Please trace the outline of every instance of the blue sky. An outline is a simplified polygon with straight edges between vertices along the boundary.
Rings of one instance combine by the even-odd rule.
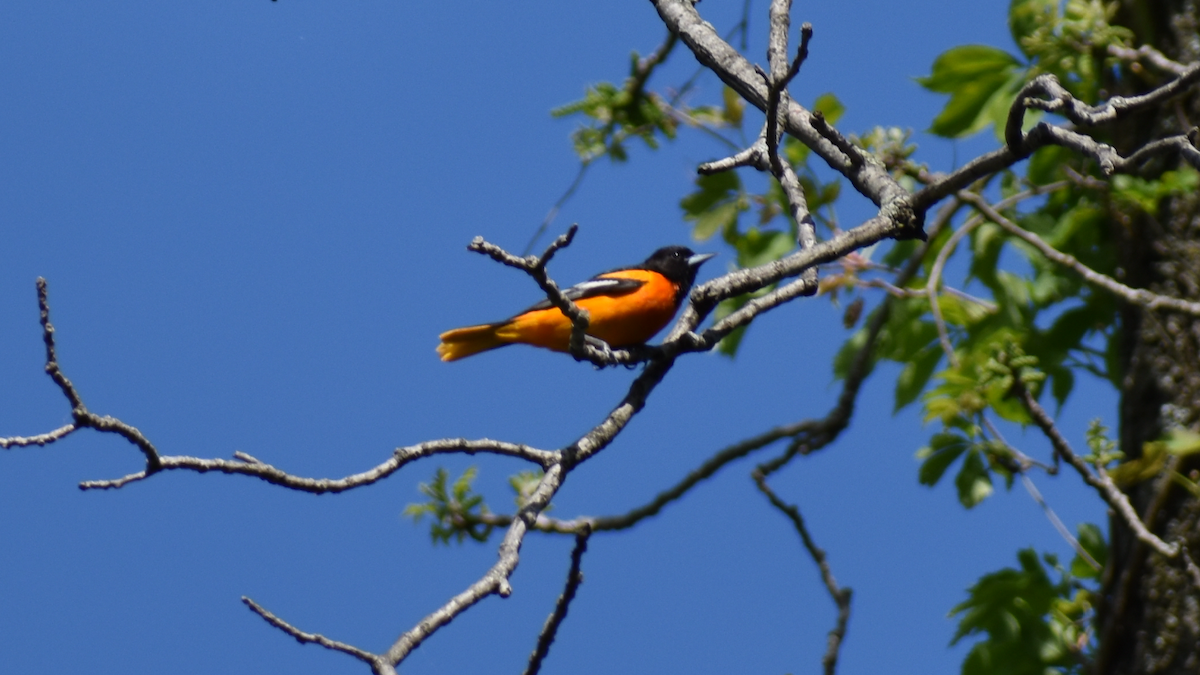
[[[338,477],[379,464],[397,446],[446,436],[488,437],[552,448],[569,443],[605,416],[635,375],[623,369],[602,372],[540,349],[510,348],[448,365],[435,356],[436,334],[454,326],[504,318],[539,298],[532,281],[464,249],[476,234],[519,251],[578,168],[567,137],[576,121],[551,119],[549,109],[581,97],[586,83],[623,78],[631,49],[648,53],[666,33],[648,3],[321,3],[315,2],[81,3],[52,1],[11,5],[0,31],[0,251],[0,436],[38,434],[70,421],[68,405],[44,373],[34,278],[48,278],[62,364],[92,410],[136,425],[165,453],[227,458],[238,449],[299,475]],[[80,492],[78,481],[119,476],[142,468],[138,451],[115,437],[83,432],[53,446],[0,452],[0,653],[11,672],[46,672],[68,663],[96,673],[365,673],[358,661],[286,638],[240,605],[244,594],[302,628],[377,651],[477,578],[495,560],[495,544],[431,547],[427,530],[399,516],[438,467],[480,467],[479,486],[496,510],[510,510],[506,476],[526,466],[494,458],[439,458],[410,466],[377,487],[317,498],[240,477],[172,473],[110,492]],[[583,564],[586,579],[544,669],[546,673],[811,672],[817,670],[835,611],[790,525],[755,491],[748,472],[764,455],[741,461],[631,532],[595,535]],[[949,486],[919,487],[913,453],[929,437],[912,410],[892,416],[890,366],[874,374],[860,398],[855,424],[834,446],[790,466],[771,481],[782,497],[800,506],[840,582],[856,590],[840,673],[953,672],[965,652],[946,648],[955,626],[945,615],[980,574],[1014,563],[1015,549],[1068,550],[1020,487],[964,513]],[[798,301],[756,322],[735,361],[707,354],[683,358],[619,441],[572,474],[554,504],[556,516],[604,515],[638,506],[722,447],[776,425],[826,414],[838,392],[829,361],[847,333],[827,300]],[[1007,2],[861,2],[796,3],[793,23],[813,22],[812,55],[790,91],[803,103],[831,90],[848,106],[839,127],[850,133],[884,125],[925,129],[942,102],[915,85],[940,51],[965,42],[1011,47],[1004,23]],[[636,147],[628,164],[598,163],[553,227],[581,224],[577,241],[550,268],[563,283],[640,259],[662,244],[690,242],[677,201],[690,189],[696,164],[722,154],[715,143],[687,133],[657,154]],[[533,534],[526,541],[510,599],[488,598],[419,648],[403,672],[520,672],[566,575],[570,538]],[[1102,505],[1067,475],[1038,485],[1066,523],[1103,522]],[[1062,424],[1078,440],[1091,416],[1113,416],[1112,392],[1083,379]],[[945,170],[993,143],[987,136],[956,145],[918,134],[921,160]],[[722,30],[735,22],[742,3],[705,0],[700,12]],[[653,83],[679,83],[696,68],[682,48]],[[847,194],[838,212],[847,227],[871,215],[869,203]],[[762,61],[766,6],[753,7],[751,57]],[[1011,439],[1032,453],[1047,452],[1039,437]],[[730,263],[726,252],[704,268],[703,280]],[[700,98],[720,93],[711,77],[700,82]]]

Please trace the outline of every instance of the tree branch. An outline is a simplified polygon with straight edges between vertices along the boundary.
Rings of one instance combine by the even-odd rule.
[[[576,536],[576,542],[571,555],[571,563],[564,589],[557,601],[554,610],[547,619],[525,671],[525,675],[536,675],[540,671],[541,665],[555,639],[559,626],[566,617],[570,604],[583,580],[583,576],[580,570],[582,557],[586,550],[591,530],[585,526]]]
[[[1144,289],[1135,289],[1125,285],[1108,276],[1098,273],[1080,262],[1073,256],[1061,252],[1051,246],[1035,234],[1024,229],[1001,214],[997,208],[989,204],[982,196],[965,191],[959,193],[959,198],[975,207],[982,215],[1008,232],[1033,246],[1048,259],[1072,270],[1089,283],[1113,294],[1129,303],[1137,305],[1149,310],[1170,310],[1200,317],[1200,303],[1157,294]]]
[[[1021,89],[1009,113],[1005,130],[1006,144],[1015,152],[1025,151],[1022,130],[1025,112],[1030,108],[1063,115],[1073,123],[1088,126],[1113,121],[1124,115],[1161,104],[1169,99],[1182,93],[1200,80],[1200,62],[1185,67],[1175,78],[1145,94],[1129,97],[1115,96],[1097,106],[1090,106],[1077,99],[1051,74],[1040,74]]]
[[[17,436],[4,438],[0,438],[0,449],[7,449],[11,447],[21,447],[33,445],[43,446],[61,439],[78,429],[75,424],[68,424],[49,432],[28,437],[23,437]]]
[[[838,616],[834,628],[829,632],[826,652],[822,659],[825,675],[834,675],[841,645],[844,640],[850,614],[852,589],[839,587],[823,550],[817,546],[808,531],[803,518],[797,506],[782,501],[766,483],[767,473],[761,465],[751,475],[757,487],[768,499],[771,504],[789,518],[801,538],[803,545],[818,567],[823,582],[838,610]]]
[[[331,650],[345,653],[369,664],[375,668],[379,660],[377,655],[347,644],[327,638],[321,634],[304,632],[264,608],[250,598],[243,596],[242,601],[246,606],[265,620],[269,624],[281,630],[294,638],[302,644],[316,644]]]
[[[1057,428],[1053,421],[1014,372],[1013,383],[1013,392],[1020,400],[1037,426],[1041,429],[1054,448],[1081,476],[1086,483],[1094,488],[1120,518],[1134,533],[1139,540],[1167,558],[1175,558],[1179,553],[1179,546],[1173,544],[1169,545],[1150,531],[1137,514],[1127,497],[1115,484],[1101,466],[1097,465],[1094,473],[1083,459],[1076,454]]]
[[[809,147],[832,168],[845,176],[859,193],[869,198],[880,207],[878,226],[885,231],[885,236],[920,237],[924,210],[915,209],[908,193],[880,164],[866,160],[861,150],[847,144],[843,147],[852,150],[849,155],[814,128],[811,113],[793,101],[789,101],[782,117],[783,129]],[[769,88],[750,62],[716,33],[715,29],[701,18],[690,0],[652,0],[667,28],[676,33],[701,64],[706,66],[750,104],[765,112],[768,107]]]
[[[289,473],[242,453],[231,460],[217,458],[207,459],[188,456],[166,456],[160,458],[160,470],[186,470],[201,473],[214,472],[252,476],[274,485],[314,494],[337,493],[375,483],[391,475],[414,460],[439,454],[460,453],[471,455],[483,453],[514,457],[535,463],[545,468],[558,460],[557,452],[536,449],[528,446],[487,439],[471,440],[458,438],[433,440],[395,449],[391,458],[365,471],[338,479],[301,477]],[[112,489],[145,479],[149,475],[145,470],[116,479],[89,481],[80,484],[81,489]]]

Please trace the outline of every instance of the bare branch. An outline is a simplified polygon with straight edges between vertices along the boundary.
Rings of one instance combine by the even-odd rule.
[[[1013,393],[1017,395],[1035,423],[1049,440],[1057,453],[1076,469],[1086,483],[1094,488],[1120,518],[1134,533],[1137,539],[1167,558],[1175,558],[1179,553],[1179,545],[1169,545],[1150,531],[1137,514],[1127,497],[1099,465],[1094,473],[1086,462],[1076,454],[1057,428],[1049,414],[1044,410],[1018,377],[1014,376]]]
[[[572,330],[568,346],[569,352],[576,360],[586,360],[599,367],[618,364],[619,360],[615,358],[611,349],[601,341],[586,334],[590,319],[587,310],[579,307],[566,296],[546,273],[545,267],[557,251],[569,245],[578,230],[578,224],[573,224],[565,234],[559,236],[540,257],[520,257],[510,254],[500,247],[485,241],[481,236],[474,239],[468,246],[468,250],[485,254],[501,263],[524,271],[532,277],[543,291],[552,305],[560,310],[572,323]]]
[[[1193,560],[1187,547],[1186,542],[1181,539],[1176,544],[1179,548],[1181,556],[1184,562],[1185,569],[1192,584],[1196,590],[1200,590],[1200,567]]]
[[[1021,132],[1025,111],[1031,108],[1062,115],[1076,124],[1091,126],[1115,120],[1124,115],[1160,104],[1173,97],[1181,94],[1200,80],[1200,63],[1194,63],[1183,69],[1177,77],[1145,94],[1130,97],[1116,96],[1096,106],[1090,106],[1077,99],[1050,74],[1039,75],[1023,87],[1010,110],[1005,131],[1006,144],[1015,152],[1022,152],[1024,139]]]
[[[61,370],[58,360],[55,338],[55,330],[50,320],[50,310],[48,300],[48,285],[44,278],[39,277],[36,282],[40,317],[45,347],[46,359],[45,371],[58,386],[71,405],[75,428],[90,427],[98,431],[114,433],[123,437],[142,451],[146,461],[146,473],[153,473],[162,468],[158,452],[151,442],[137,429],[115,418],[96,415],[88,410],[76,388]],[[59,434],[54,441],[70,432],[63,427],[43,436]]]
[[[251,476],[282,487],[315,494],[337,493],[375,483],[391,475],[412,461],[439,454],[459,453],[470,454],[483,453],[514,457],[532,462],[546,468],[558,460],[558,453],[533,448],[529,446],[485,439],[473,440],[459,438],[434,440],[395,449],[391,458],[368,470],[338,479],[299,477],[242,453],[235,459],[208,459],[186,456],[162,456],[160,470],[187,470],[199,473],[216,472]],[[80,484],[81,489],[113,489],[146,478],[148,472],[142,471],[118,479],[89,481]]]
[[[950,237],[939,251],[931,268],[925,287],[925,294],[929,301],[933,319],[938,332],[939,341],[949,363],[954,367],[958,367],[959,362],[949,335],[948,329],[938,301],[938,289],[945,264],[956,249],[959,242],[985,221],[982,217],[975,217],[969,219],[957,230]]]
[[[1111,55],[1129,62],[1136,62],[1140,60],[1145,60],[1160,70],[1176,75],[1183,75],[1187,70],[1187,66],[1172,60],[1150,45],[1143,45],[1136,50],[1116,45],[1109,45],[1106,50]]]
[[[804,546],[818,567],[823,582],[839,611],[835,626],[829,633],[826,653],[822,659],[825,675],[835,674],[841,644],[844,640],[850,614],[852,589],[839,587],[823,550],[816,545],[808,531],[802,516],[797,506],[782,501],[767,484],[765,469],[761,466],[752,473],[752,477],[759,490],[765,495],[773,506],[789,518],[800,536]]]
[[[508,580],[519,562],[519,550],[525,534],[538,515],[546,506],[560,487],[567,471],[560,462],[548,468],[535,490],[509,527],[499,548],[499,559],[480,579],[422,620],[413,628],[399,637],[383,657],[384,662],[394,666],[400,662],[427,638],[458,615],[492,593],[506,597],[513,592]]]
[[[776,179],[784,192],[789,208],[789,214],[797,226],[797,243],[800,248],[810,248],[816,244],[815,225],[808,208],[805,194],[793,167],[779,154],[779,125],[781,105],[784,109],[791,103],[786,88],[808,56],[808,46],[813,33],[811,24],[805,23],[801,29],[801,43],[796,57],[789,66],[787,59],[791,0],[773,0],[770,9],[770,35],[768,49],[770,75],[755,66],[756,72],[768,86],[764,126],[757,140],[749,147],[729,157],[700,165],[698,173],[709,174],[750,165],[761,171],[769,171]],[[817,279],[816,267],[805,270],[804,279],[810,284]],[[802,295],[811,295],[816,290],[806,286]]]
[[[581,185],[591,164],[587,161],[582,161],[573,180],[565,191],[553,205],[524,249],[522,256],[528,256],[537,242],[557,217],[562,208],[571,198]]]
[[[929,298],[931,311],[938,334],[940,344],[950,363],[957,367],[958,359],[950,339],[947,326],[937,299],[942,274],[949,257],[953,254],[961,240],[986,221],[978,215],[967,220],[947,241],[939,251],[931,268],[925,287],[925,295]],[[1005,208],[1042,194],[1060,189],[1068,185],[1064,180],[1043,186],[1036,186],[1011,196],[1001,201],[1001,208]],[[982,199],[976,192],[964,191],[959,192],[956,197],[957,202],[973,203]]]
[[[1144,289],[1135,289],[1125,285],[1108,276],[1098,273],[1080,262],[1073,256],[1061,252],[1051,246],[1035,234],[1031,233],[1005,217],[982,197],[973,193],[961,192],[959,196],[964,201],[971,203],[980,213],[1003,229],[1033,246],[1047,258],[1074,271],[1089,283],[1105,290],[1130,303],[1152,310],[1170,310],[1200,317],[1200,303],[1157,294]]]
[[[870,222],[886,232],[885,236],[920,237],[924,209],[915,209],[908,192],[887,171],[885,167],[861,157],[851,160],[862,151],[854,148],[849,156],[814,128],[811,113],[793,101],[789,101],[782,122],[783,129],[809,147],[835,170],[843,174],[858,191],[880,206],[880,215]],[[768,106],[769,87],[755,71],[754,66],[718,35],[713,27],[701,18],[691,0],[652,0],[667,28],[676,33],[701,64],[707,66],[725,83],[751,104],[765,112]]]
[[[1191,139],[1192,134],[1173,136],[1156,142],[1124,159],[1112,147],[1070,130],[1040,122],[1027,134],[1022,133],[1025,111],[1030,107],[1060,113],[1077,124],[1094,124],[1111,121],[1145,107],[1155,105],[1181,93],[1200,80],[1200,62],[1187,66],[1180,76],[1143,95],[1129,98],[1117,97],[1097,106],[1087,106],[1076,100],[1050,75],[1042,75],[1025,86],[1010,111],[1005,130],[1006,143],[1004,147],[976,158],[950,174],[939,175],[928,185],[912,196],[911,205],[919,214],[950,194],[965,188],[977,180],[1009,167],[1045,145],[1059,145],[1096,160],[1106,174],[1134,171],[1149,157],[1168,152],[1176,152],[1194,167],[1200,168],[1200,155]],[[1048,96],[1048,99],[1032,98],[1037,95]]]
[[[36,281],[37,294],[39,307],[40,322],[43,329],[43,339],[45,347],[46,360],[45,371],[58,386],[66,397],[73,411],[78,410],[86,410],[81,398],[70,380],[61,372],[58,361],[55,338],[55,330],[50,320],[50,310],[48,300],[48,286],[45,278],[39,277]]]
[[[641,95],[648,80],[658,65],[665,61],[678,42],[678,35],[673,32],[669,31],[659,47],[649,55],[638,60],[633,73],[626,85],[626,91],[634,95]]]
[[[1025,471],[1021,471],[1019,474],[1028,493],[1041,508],[1057,532],[1073,549],[1082,560],[1096,571],[1100,571],[1102,567],[1079,542],[1048,504]]]
[[[21,447],[33,445],[43,446],[65,437],[75,431],[78,427],[74,424],[68,424],[52,431],[42,434],[26,437],[22,437],[18,436],[5,438],[0,438],[0,449],[6,449],[12,447]]]
[[[375,667],[379,660],[378,656],[348,644],[333,640],[319,634],[304,632],[264,608],[250,598],[243,596],[241,599],[244,604],[270,624],[291,636],[302,644],[310,643],[319,645],[328,649],[341,652],[350,655]]]
[[[583,580],[583,576],[580,570],[582,557],[586,550],[591,530],[585,526],[576,536],[576,542],[571,555],[571,563],[564,589],[557,601],[554,609],[544,625],[525,671],[525,675],[537,675],[542,663],[555,639],[559,626],[566,617],[570,604]]]

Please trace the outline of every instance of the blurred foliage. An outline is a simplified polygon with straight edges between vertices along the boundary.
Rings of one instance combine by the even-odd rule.
[[[489,512],[482,495],[474,493],[472,485],[477,475],[477,468],[472,466],[466,469],[460,477],[450,484],[448,472],[443,468],[438,468],[431,483],[421,483],[417,489],[427,498],[427,502],[410,504],[403,510],[403,515],[413,518],[415,523],[420,523],[427,515],[432,519],[431,534],[432,542],[448,544],[452,538],[460,545],[468,535],[473,541],[486,542],[492,531],[492,526],[481,523],[479,517]]]
[[[421,483],[418,487],[419,492],[426,498],[425,502],[409,504],[401,515],[412,518],[418,525],[428,516],[431,521],[430,535],[434,543],[449,544],[452,539],[461,545],[468,537],[475,542],[486,542],[492,533],[495,525],[489,521],[492,514],[484,500],[484,496],[475,492],[473,486],[479,470],[472,465],[451,484],[449,474],[444,468],[439,468],[430,483]],[[509,477],[508,482],[514,493],[514,502],[518,510],[524,507],[535,491],[543,476],[542,470],[521,471]],[[546,513],[553,510],[553,504],[548,504],[540,511]]]
[[[1032,549],[1023,549],[1017,553],[1019,568],[1007,568],[981,577],[968,591],[968,598],[950,611],[960,620],[952,644],[967,637],[984,636],[969,651],[962,668],[963,675],[1048,675],[1052,673],[1084,673],[1093,646],[1089,626],[1094,615],[1099,571],[1077,553],[1068,569],[1061,567],[1056,557],[1047,553],[1041,561]],[[1101,568],[1107,560],[1107,545],[1098,527],[1084,523],[1078,530],[1077,542]],[[1054,581],[1046,566],[1058,577]]]

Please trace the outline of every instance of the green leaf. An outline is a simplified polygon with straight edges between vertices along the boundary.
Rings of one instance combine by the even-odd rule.
[[[925,388],[941,359],[943,353],[939,345],[931,345],[918,352],[915,358],[911,360],[906,364],[897,378],[895,390],[895,398],[894,413],[899,411],[913,402]]]
[[[918,459],[923,459],[918,475],[919,482],[923,485],[932,486],[936,485],[950,465],[964,453],[970,445],[968,439],[956,433],[950,432],[941,432],[933,436],[928,446],[919,450],[917,454]]]
[[[718,343],[717,350],[719,354],[730,357],[736,356],[737,351],[744,336],[747,326],[742,326],[735,329],[728,334]],[[754,296],[748,294],[724,300],[718,304],[714,312],[714,322],[719,321],[742,307]]]
[[[831,125],[835,125],[841,118],[845,111],[845,107],[837,97],[832,93],[826,93],[817,97],[812,109],[817,112],[821,112],[827,122]]]
[[[1109,475],[1118,486],[1125,488],[1150,479],[1158,475],[1166,465],[1167,455],[1167,442],[1163,440],[1157,440],[1143,443],[1141,456],[1136,458],[1125,461],[1109,471]]]
[[[1062,172],[1062,167],[1075,157],[1074,153],[1068,149],[1057,145],[1049,145],[1041,148],[1033,154],[1030,158],[1026,176],[1029,181],[1036,185],[1045,185],[1060,179]]]
[[[1185,456],[1200,452],[1200,434],[1185,428],[1179,427],[1169,430],[1165,440],[1165,447],[1167,452],[1173,455],[1180,456]]]
[[[923,86],[932,91],[942,93],[953,93],[965,85],[969,85],[983,78],[995,77],[996,73],[1021,65],[1017,59],[1003,50],[984,45],[965,45],[952,48],[938,56],[934,63],[931,76],[916,79]]]
[[[1108,547],[1100,528],[1093,524],[1083,523],[1078,526],[1077,540],[1083,549],[1101,566],[1101,570],[1096,570],[1081,557],[1077,554],[1073,559],[1070,568],[1072,576],[1084,579],[1099,579],[1103,567],[1107,564],[1108,554]]]
[[[988,468],[981,452],[973,448],[968,453],[961,469],[956,477],[955,482],[960,502],[968,509],[972,508],[991,495],[994,489]]]
[[[1177,171],[1167,171],[1157,178],[1152,180],[1120,173],[1112,178],[1113,196],[1123,203],[1133,205],[1150,214],[1156,214],[1160,200],[1168,196],[1193,192],[1200,183],[1200,177],[1195,170],[1189,168]]]
[[[725,86],[722,90],[722,100],[723,104],[722,113],[723,120],[732,127],[740,127],[743,121],[745,102],[732,88]]]
[[[840,347],[833,360],[833,371],[835,379],[842,380],[847,376],[853,364],[866,344],[867,338],[867,329],[864,327],[854,332]],[[877,351],[873,350],[872,354],[868,357],[872,368],[877,360]]]
[[[1047,366],[1043,366],[1051,382],[1050,392],[1055,400],[1057,408],[1061,410],[1074,386],[1075,380],[1074,372],[1070,368],[1066,368],[1059,365]]]
[[[744,268],[753,267],[772,262],[781,258],[797,246],[791,233],[774,230],[762,230],[755,228],[747,231],[738,239],[735,245],[738,252],[738,266]]]
[[[1074,666],[1071,640],[1078,639],[1078,632],[1063,608],[1069,608],[1068,595],[1072,588],[1066,581],[1053,583],[1031,548],[1018,551],[1019,569],[1006,569],[984,576],[968,590],[968,599],[953,608],[951,614],[960,616],[958,628],[952,641],[952,645],[965,637],[982,633],[987,637],[973,646],[963,666],[963,675],[1048,675],[1062,671],[1051,669]],[[1082,600],[1075,605],[1082,608],[1071,613],[1081,613],[1087,602]]]
[[[469,467],[451,486],[447,486],[449,475],[443,467],[436,471],[433,481],[418,485],[419,491],[429,499],[425,504],[409,504],[403,511],[403,515],[412,517],[417,524],[427,515],[432,517],[431,538],[434,543],[449,543],[452,538],[461,544],[468,535],[475,541],[486,542],[494,526],[480,522],[481,515],[489,512],[482,495],[472,494],[472,484],[477,474],[477,467]]]
[[[1020,62],[1008,53],[993,47],[978,45],[969,45],[951,48],[936,59],[930,76],[917,79],[920,84],[931,91],[951,94],[950,99],[929,128],[932,133],[951,138],[969,135],[978,131],[992,121],[987,112],[987,107],[997,95],[1009,96],[1015,72],[1020,68]]]
[[[979,322],[996,311],[992,308],[979,302],[975,302],[965,299],[960,296],[948,293],[944,293],[937,296],[938,305],[943,315],[944,320],[953,325],[962,326],[969,326]]]
[[[699,240],[707,240],[719,231],[724,232],[727,236],[731,233],[736,233],[739,214],[747,208],[745,201],[741,195],[741,182],[735,172],[728,171],[714,174],[698,176],[695,182],[697,189],[682,199],[680,205],[684,212],[684,219],[695,223],[692,235]]]
[[[789,136],[785,136],[782,145],[783,153],[787,160],[795,167],[804,166],[811,152],[810,148],[793,137]]]
[[[1058,12],[1059,0],[1011,0],[1008,21],[1013,41],[1020,46],[1025,55],[1032,58],[1034,54],[1030,53],[1024,45],[1028,38],[1040,27],[1054,24],[1058,19]]]
[[[1086,462],[1107,466],[1110,462],[1123,459],[1123,453],[1116,450],[1116,442],[1108,438],[1108,430],[1100,418],[1095,418],[1090,421],[1086,434],[1087,443],[1090,451],[1084,458]]]
[[[923,319],[928,313],[928,303],[923,297],[891,299],[891,309],[879,349],[881,356],[904,364],[915,358],[918,353],[938,340],[937,326],[931,321]]]
[[[731,201],[721,204],[696,216],[692,236],[699,241],[704,241],[710,238],[719,231],[737,228],[738,217],[741,210],[737,202]]]

